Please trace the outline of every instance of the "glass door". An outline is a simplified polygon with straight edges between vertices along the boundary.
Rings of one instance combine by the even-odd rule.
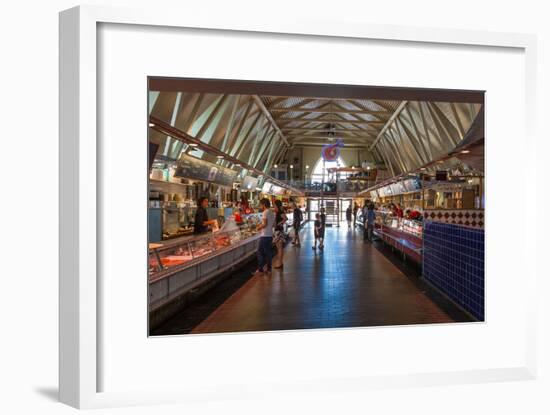
[[[315,219],[315,214],[319,212],[319,200],[315,199],[309,199],[307,200],[308,214],[308,220],[314,221]]]

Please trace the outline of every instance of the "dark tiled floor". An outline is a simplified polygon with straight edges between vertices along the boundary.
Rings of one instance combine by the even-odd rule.
[[[345,225],[339,228],[327,228],[324,252],[312,251],[312,232],[309,226],[302,231],[302,248],[297,248],[289,244],[285,249],[285,270],[274,270],[271,277],[249,277],[254,268],[252,264],[219,285],[201,299],[156,329],[152,335],[170,334],[257,331],[292,329],[323,328],[440,323],[459,321],[470,321],[469,317],[419,279],[420,270],[409,263],[405,263],[380,243],[371,244],[362,242],[362,232],[349,230]]]

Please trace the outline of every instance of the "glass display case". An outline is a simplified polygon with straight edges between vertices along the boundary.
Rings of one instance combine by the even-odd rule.
[[[243,222],[240,226],[241,235],[245,238],[249,237],[257,233],[257,226],[261,223],[261,219],[262,213],[253,213],[251,214],[243,215]]]
[[[208,237],[195,238],[188,242],[189,247],[194,258],[198,258],[208,254],[212,252],[216,249],[213,239],[209,233]]]
[[[165,275],[167,270],[178,270],[192,261],[215,254],[233,246],[257,234],[256,227],[258,218],[257,215],[246,215],[253,216],[242,227],[226,231],[222,231],[195,236],[187,237],[176,240],[158,243],[150,244],[149,249],[149,276],[150,280],[155,280]]]
[[[402,219],[401,222],[401,230],[402,230],[407,233],[411,234],[418,237],[418,238],[422,238],[422,222],[416,220]]]
[[[391,212],[383,210],[378,210],[376,211],[375,212],[375,224],[379,226],[382,225],[386,224],[386,223],[388,216],[391,216]]]
[[[410,219],[400,218],[386,211],[377,211],[376,215],[375,234],[386,244],[396,249],[402,254],[404,258],[407,257],[419,264],[422,262],[422,222]]]
[[[175,244],[166,246],[162,244],[150,244],[149,251],[149,274],[150,276],[160,271],[184,264],[194,259],[188,243],[182,243],[180,244]]]
[[[388,211],[376,211],[376,223],[377,227],[381,227],[383,225],[390,228],[410,234],[419,238],[422,238],[422,223],[421,221],[402,218],[398,218],[394,216]]]

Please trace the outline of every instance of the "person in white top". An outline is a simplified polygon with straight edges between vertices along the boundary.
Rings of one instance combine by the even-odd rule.
[[[273,240],[273,232],[275,217],[274,213],[270,208],[270,201],[266,198],[260,200],[260,208],[262,211],[262,222],[257,229],[260,230],[260,236],[257,253],[258,263],[258,268],[254,275],[260,276],[265,274],[269,276],[271,274],[273,250],[272,246]]]

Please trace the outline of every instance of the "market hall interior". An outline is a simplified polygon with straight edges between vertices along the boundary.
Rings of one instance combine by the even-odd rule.
[[[148,253],[149,335],[156,335],[469,322],[484,321],[484,92],[358,86],[161,78],[149,78],[149,148]],[[276,220],[285,219],[271,234],[273,267],[258,269],[258,262],[265,259],[258,245],[266,236],[262,226],[266,199]],[[325,235],[321,250],[314,234]],[[300,245],[295,244],[296,233],[300,235]]]

